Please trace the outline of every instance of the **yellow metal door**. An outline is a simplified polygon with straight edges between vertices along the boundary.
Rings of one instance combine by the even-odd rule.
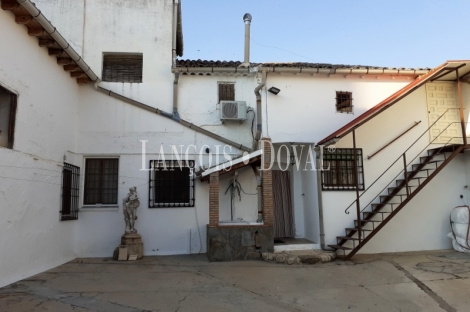
[[[427,105],[429,126],[436,122],[430,129],[430,142],[435,143],[444,143],[454,144],[462,142],[462,137],[459,112],[459,106],[456,94],[456,87],[454,83],[426,83]]]

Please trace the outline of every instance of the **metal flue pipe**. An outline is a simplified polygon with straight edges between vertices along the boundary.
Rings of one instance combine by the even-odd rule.
[[[246,13],[243,17],[243,18],[245,25],[245,34],[244,55],[244,62],[238,67],[249,67],[250,65],[250,37],[252,16],[248,13]]]

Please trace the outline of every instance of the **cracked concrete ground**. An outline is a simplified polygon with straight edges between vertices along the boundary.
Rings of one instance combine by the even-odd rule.
[[[323,264],[290,266],[259,261],[208,263],[204,255],[155,257],[146,257],[140,261],[128,262],[118,262],[104,258],[77,259],[58,267],[0,289],[0,311],[98,311],[121,312],[150,311],[378,311],[470,311],[470,256],[451,251],[404,253],[356,256],[352,262],[337,261]]]

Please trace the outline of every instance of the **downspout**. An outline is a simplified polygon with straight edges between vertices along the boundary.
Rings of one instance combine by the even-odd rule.
[[[179,0],[174,0],[173,7],[173,30],[172,53],[172,67],[175,68],[176,66],[176,62],[177,54],[176,50],[177,46],[177,32],[178,18],[178,14]],[[181,121],[180,116],[178,112],[178,98],[177,94],[178,90],[177,88],[179,79],[179,73],[174,73],[175,79],[174,77],[173,92],[173,114],[172,118],[176,121]]]
[[[97,76],[85,62],[77,52],[75,51],[50,22],[36,7],[30,0],[17,0],[18,3],[31,15],[58,44],[65,52],[83,71],[88,77],[91,81],[95,82],[95,84],[100,82],[100,80]]]
[[[179,0],[174,0],[173,5],[173,22],[172,26],[173,30],[172,47],[172,67],[175,68],[176,66],[176,60],[177,56],[176,52],[177,42],[177,32],[178,16],[178,12]]]
[[[255,88],[254,92],[256,96],[256,106],[257,112],[256,110],[257,120],[257,127],[255,137],[253,143],[252,149],[255,150],[258,148],[258,144],[261,137],[262,129],[262,115],[261,96],[260,91],[266,84],[266,78],[267,76],[265,71],[264,71],[262,72],[261,73],[261,81],[259,85]]]
[[[174,80],[173,89],[173,113],[172,117],[175,121],[179,121],[181,120],[180,116],[178,112],[178,87],[177,89],[179,77],[179,73],[175,73],[174,76],[175,76]]]
[[[337,250],[326,247],[325,240],[325,234],[324,225],[323,212],[322,189],[321,185],[322,185],[321,173],[322,167],[323,145],[315,147],[316,159],[316,164],[317,171],[316,169],[317,181],[317,194],[319,214],[320,237],[321,249],[325,251],[335,251]]]

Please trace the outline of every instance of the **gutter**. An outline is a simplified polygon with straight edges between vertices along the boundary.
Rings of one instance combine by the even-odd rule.
[[[295,74],[304,73],[313,75],[318,74],[335,75],[333,74],[344,75],[388,75],[412,77],[427,74],[430,70],[420,69],[376,69],[360,68],[356,69],[348,68],[322,68],[300,67],[269,67],[260,66],[256,67],[247,68],[235,67],[172,67],[172,73],[193,74],[199,74],[222,73],[229,74],[233,73],[246,74],[258,72],[288,73]]]
[[[17,0],[18,3],[30,14],[57,43],[64,51],[80,68],[87,76],[90,80],[96,83],[100,83],[100,79],[98,77],[81,57],[69,44],[65,39],[42,13],[36,7],[30,0]]]

